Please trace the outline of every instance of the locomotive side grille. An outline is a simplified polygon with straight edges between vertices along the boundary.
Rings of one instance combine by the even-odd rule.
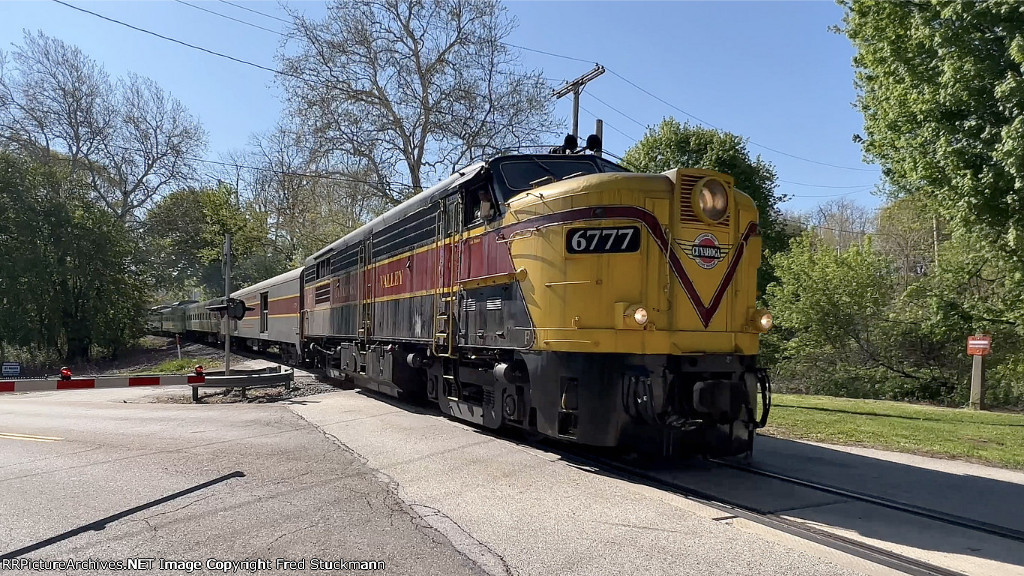
[[[691,192],[693,188],[704,176],[697,174],[681,174],[679,178],[681,186],[680,211],[680,222],[683,226],[692,227],[690,226],[705,227],[709,225],[701,219],[695,212],[692,206],[691,199]],[[729,228],[730,218],[728,213],[724,219],[717,223],[710,226],[718,228]]]
[[[329,282],[324,284],[316,287],[314,295],[314,304],[321,304],[330,302],[330,296],[331,286]]]

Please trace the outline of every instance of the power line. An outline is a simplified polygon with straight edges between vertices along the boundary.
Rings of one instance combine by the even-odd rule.
[[[845,196],[865,191],[874,187],[873,184],[866,185],[862,184],[854,185],[840,185],[814,184],[792,181],[778,178],[777,182],[806,187],[832,189],[857,189],[850,192],[833,194],[816,195],[794,194],[788,195],[795,198],[821,198]],[[626,117],[639,125],[638,121],[630,117],[619,110],[611,106],[590,92],[589,95],[593,97],[603,104]],[[612,125],[606,121],[605,125],[611,128],[634,143],[638,141],[636,138],[626,133]],[[595,113],[581,106],[582,109],[596,118],[598,117]]]
[[[222,58],[277,74],[290,75],[278,70],[264,66],[245,60],[192,44],[145,29],[97,13],[68,3],[62,0],[52,0],[54,2],[77,11],[82,12],[118,25],[177,44]]]
[[[278,35],[286,38],[286,35],[276,30],[268,28],[243,20],[232,17],[203,7],[181,0],[173,0],[177,3],[229,20]]]
[[[227,0],[217,0],[220,2],[244,10],[269,18],[291,25],[290,21],[279,17],[256,10],[237,3],[231,2]]]
[[[238,63],[286,77],[292,78],[311,85],[324,85],[331,87],[329,83],[319,83],[303,76],[266,66],[193,44],[146,29],[70,4],[62,0],[51,0],[61,5],[96,17],[115,24],[183,46]],[[433,110],[429,113],[455,118],[466,119],[458,114],[439,110]],[[505,128],[507,123],[491,120],[481,119],[477,122]]]
[[[504,45],[526,51],[564,59],[584,63],[593,64],[593,61],[574,57],[541,50],[518,45],[506,42],[502,42]]]
[[[287,170],[281,170],[232,162],[219,161],[210,159],[191,156],[181,156],[183,160],[238,169],[244,169],[272,173],[278,175],[310,178],[348,183],[364,184],[378,187],[382,182],[378,182],[351,177],[332,175],[298,172]],[[115,144],[110,146],[129,152],[145,152],[144,150]],[[391,182],[396,186],[409,189],[417,189],[411,184],[400,182]]]
[[[608,108],[617,113],[636,124],[646,131],[649,127],[627,114],[603,100],[597,96],[592,92],[592,91],[587,94]]]
[[[221,58],[269,72],[296,79],[306,83],[314,84],[315,82],[303,76],[286,72],[192,44],[139,27],[127,23],[86,9],[75,6],[61,0],[52,0],[61,5],[76,10],[124,27]],[[598,101],[639,125],[643,126],[640,122],[608,104],[599,98],[594,96]],[[634,84],[615,72],[610,71],[614,74],[655,98],[669,105],[674,106]],[[798,185],[827,188],[849,188],[846,186],[814,185],[804,183],[788,182]],[[791,195],[795,197],[829,197],[847,195],[852,193],[816,196],[810,195]],[[635,139],[613,125],[606,123],[611,128],[635,142]],[[505,126],[505,123],[491,120],[479,120],[495,126]],[[180,3],[219,15],[220,14],[200,8],[182,0],[175,0]],[[295,173],[291,175],[301,176],[320,177],[315,175]],[[443,115],[447,113],[438,109],[431,112]],[[596,117],[594,113],[583,107],[586,112]],[[517,48],[526,49],[525,47],[510,45]],[[458,117],[453,113],[447,114],[452,117]],[[544,53],[546,52],[528,49],[527,50]],[[368,184],[374,184],[370,182],[361,182]]]
[[[625,77],[614,70],[606,67],[607,70],[617,77],[638,90],[692,119],[697,122],[719,130],[724,130],[712,123],[702,119],[660,97]],[[753,145],[788,157],[807,162],[839,169],[858,171],[874,172],[874,169],[839,165],[812,159],[782,151],[750,139],[747,141]],[[568,60],[589,63],[588,60],[541,50],[533,49],[508,43],[506,45],[528,51]]]
[[[842,189],[865,188],[874,186],[874,184],[844,185],[835,185],[813,184],[798,182],[787,180],[780,180],[779,181],[794,185],[808,187],[819,188]]]
[[[864,186],[859,189],[843,193],[817,195],[799,194],[788,194],[786,195],[795,198],[826,198],[843,197],[868,191],[874,187],[872,186]]]
[[[649,96],[691,118],[698,122],[719,130],[723,129],[690,113],[647,90],[611,69],[607,69],[614,75]],[[773,148],[750,139],[746,140],[753,145],[788,157],[807,162],[839,169],[874,172],[875,170],[867,168],[844,166],[820,161],[789,153]]]
[[[780,220],[802,226],[809,230],[826,230],[834,232],[863,236],[888,236],[892,237],[895,235],[876,231],[855,231],[819,225],[814,224],[795,219],[782,217]]]
[[[634,143],[638,140],[636,138],[628,134],[606,121],[604,121],[604,125],[608,127],[617,132],[628,139]],[[595,113],[585,107],[581,103],[580,109],[589,114],[596,119],[600,117]]]

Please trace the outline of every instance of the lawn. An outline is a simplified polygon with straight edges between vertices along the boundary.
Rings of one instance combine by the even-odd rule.
[[[855,445],[925,455],[958,459],[1024,470],[1024,415],[1007,413],[981,412],[875,400],[865,400],[802,395],[776,394],[767,427],[762,432],[768,435],[838,444]]]
[[[180,360],[176,359],[168,360],[161,363],[152,368],[142,371],[148,373],[190,373],[194,371],[195,366],[201,365],[208,370],[224,365],[222,361],[209,358],[193,358],[185,357]]]

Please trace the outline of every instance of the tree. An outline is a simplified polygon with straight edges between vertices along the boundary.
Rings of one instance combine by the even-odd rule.
[[[190,188],[175,191],[163,197],[148,213],[143,226],[150,265],[155,274],[154,283],[172,296],[189,297],[193,289],[200,288],[209,296],[223,295],[224,285],[222,269],[224,234],[231,233],[233,254],[232,285],[236,287],[255,283],[285,271],[288,264],[268,239],[266,214],[255,210],[252,205],[236,206],[235,192],[228,184],[210,188]]]
[[[58,352],[68,361],[88,359],[94,346],[114,355],[141,334],[145,292],[138,267],[133,257],[136,238],[124,224],[89,198],[89,185],[84,178],[71,175],[68,164],[41,164],[7,153],[0,153],[0,262],[0,339],[4,344]]]
[[[679,167],[701,168],[715,170],[732,176],[738,189],[752,197],[759,208],[763,247],[766,253],[774,253],[785,250],[789,238],[778,207],[784,198],[776,193],[776,175],[774,167],[759,157],[751,158],[743,138],[734,134],[687,124],[680,125],[674,118],[666,118],[659,126],[649,129],[642,139],[629,149],[624,156],[626,166],[639,172],[662,172]],[[770,260],[766,259],[759,278],[759,289],[763,289],[773,277]]]
[[[914,194],[942,217],[954,234],[975,234],[1008,257],[1019,272],[1024,271],[1024,125],[1024,4],[997,0],[973,2],[897,2],[841,0],[845,13],[843,30],[858,50],[853,62],[856,68],[857,105],[865,117],[864,152],[881,166],[896,195]]]
[[[348,233],[390,206],[365,182],[372,178],[372,174],[355,172],[345,175],[332,175],[330,168],[317,163],[311,156],[302,132],[284,123],[273,131],[253,139],[253,149],[247,162],[254,169],[243,170],[241,178],[249,190],[249,196],[256,209],[269,215],[270,238],[291,263],[300,264],[306,257]]]
[[[840,198],[825,202],[817,206],[811,213],[809,221],[815,232],[822,241],[841,250],[849,249],[852,245],[862,243],[865,238],[875,227],[875,217],[872,211],[863,206],[844,198]]]
[[[17,46],[10,55],[0,53],[0,137],[11,147],[31,155],[39,162],[67,161],[71,174],[88,174],[95,197],[122,221],[128,221],[170,186],[183,184],[195,176],[194,159],[205,148],[205,134],[199,122],[189,114],[185,107],[151,80],[134,74],[112,82],[104,68],[77,48],[44,34],[26,32],[22,46]]]
[[[858,50],[855,57],[857,105],[865,117],[865,135],[859,138],[868,157],[880,163],[892,196],[914,202],[913,212],[925,217],[903,222],[920,241],[932,225],[932,252],[939,255],[925,278],[907,288],[908,301],[917,302],[928,317],[944,323],[921,336],[939,345],[958,344],[974,330],[992,331],[1003,344],[989,360],[991,381],[1005,403],[1021,396],[1024,356],[1018,345],[1024,340],[1024,191],[1024,19],[1024,4],[994,0],[974,2],[896,2],[841,0],[845,12],[842,30]],[[935,246],[935,230],[941,222],[943,245]]]
[[[357,175],[386,204],[394,204],[423,189],[426,179],[446,175],[473,159],[537,141],[551,123],[549,91],[539,73],[518,70],[514,51],[503,41],[514,26],[497,0],[371,0],[360,2],[333,0],[323,21],[311,20],[295,13],[292,33],[298,43],[294,50],[283,50],[280,57],[289,115],[297,120],[312,153],[310,159],[318,165],[336,167],[336,173]]]
[[[906,196],[889,202],[881,208],[878,214],[878,225],[877,248],[892,259],[898,266],[903,288],[907,289],[915,280],[927,273],[936,274],[939,270],[935,261],[938,237],[938,222],[929,212],[926,205],[916,196]]]

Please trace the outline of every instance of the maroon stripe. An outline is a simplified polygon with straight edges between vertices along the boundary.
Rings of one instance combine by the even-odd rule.
[[[504,237],[509,237],[516,231],[536,228],[579,221],[613,219],[626,219],[641,222],[652,236],[661,250],[667,257],[673,272],[694,308],[705,328],[709,326],[720,305],[725,294],[735,275],[739,262],[743,255],[746,242],[757,230],[757,223],[750,222],[737,245],[736,251],[716,291],[713,295],[710,304],[705,305],[690,277],[685,270],[683,263],[672,247],[657,218],[653,213],[635,206],[601,206],[574,209],[548,214],[525,220],[503,228],[502,233]]]
[[[187,378],[187,384],[201,383],[205,383],[205,376],[195,375],[189,375]]]
[[[0,382],[0,392],[15,392],[15,382]]]
[[[91,379],[81,379],[79,380],[57,381],[57,390],[95,388],[95,380]]]
[[[143,377],[130,377],[128,383],[129,386],[147,386],[160,385],[160,376],[145,376]]]

